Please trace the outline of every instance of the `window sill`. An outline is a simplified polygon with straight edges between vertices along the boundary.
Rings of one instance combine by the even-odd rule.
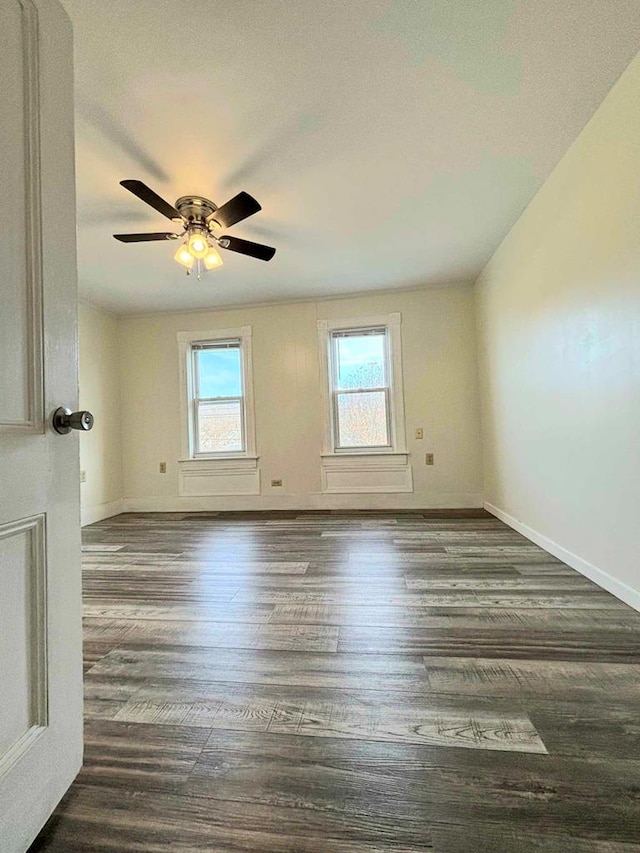
[[[239,464],[247,463],[247,467],[257,467],[258,456],[243,454],[230,454],[222,456],[202,456],[179,459],[178,462],[181,466],[200,466],[211,463],[217,467],[225,463],[230,463],[235,466]]]
[[[393,458],[408,457],[408,450],[340,450],[331,452],[323,452],[320,458],[327,459],[354,458]]]

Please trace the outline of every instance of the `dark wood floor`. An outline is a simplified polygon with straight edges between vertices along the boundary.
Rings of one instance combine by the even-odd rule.
[[[471,853],[640,853],[640,615],[482,511],[454,513],[360,514],[125,514],[84,529],[84,571],[86,687],[86,760],[84,770],[31,850],[61,853],[107,851],[258,853]]]

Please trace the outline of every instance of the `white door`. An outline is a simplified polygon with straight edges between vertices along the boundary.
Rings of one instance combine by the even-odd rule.
[[[58,0],[0,0],[0,651],[0,848],[3,853],[24,853],[79,770],[82,758],[81,608],[80,585],[78,434],[59,435],[51,429],[51,412],[61,405],[74,409],[77,398],[76,285],[72,51],[71,26]]]

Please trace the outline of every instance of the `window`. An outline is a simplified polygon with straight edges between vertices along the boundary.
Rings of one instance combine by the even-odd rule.
[[[334,450],[352,448],[389,448],[391,444],[390,413],[390,396],[387,335],[386,327],[367,329],[358,329],[332,332],[330,338],[332,375],[332,409],[334,425]]]
[[[182,461],[189,460],[255,458],[255,439],[251,366],[251,326],[237,329],[202,332],[182,332],[178,334],[183,420],[183,446]]]
[[[406,453],[404,433],[404,411],[400,343],[400,314],[356,319],[350,321],[318,321],[321,349],[321,357],[327,377],[326,424],[325,455],[367,453],[385,454]]]
[[[194,430],[193,447],[195,456],[213,453],[241,453],[245,451],[244,400],[240,340],[194,343],[191,347],[193,385],[193,420]]]

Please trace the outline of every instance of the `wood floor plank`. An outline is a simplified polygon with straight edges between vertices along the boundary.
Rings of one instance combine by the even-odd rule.
[[[502,627],[472,628],[462,631],[458,628],[395,628],[354,625],[342,625],[337,651],[351,654],[400,654],[454,657],[524,658],[548,660],[590,660],[594,661],[640,663],[640,633],[632,632],[595,629],[588,633],[568,632],[551,628],[534,631],[514,628],[508,631]]]
[[[425,667],[420,657],[373,655],[319,654],[300,651],[290,652],[264,650],[260,651],[236,649],[221,655],[218,649],[192,648],[185,646],[132,646],[120,646],[91,669],[92,680],[99,678],[107,682],[112,678],[117,683],[119,679],[181,679],[187,674],[189,679],[200,681],[282,685],[341,689],[427,692],[429,688]]]
[[[366,556],[367,560],[382,565],[389,563],[401,564],[414,566],[418,565],[427,567],[431,565],[456,565],[461,561],[468,567],[474,566],[491,565],[496,563],[505,565],[534,564],[552,565],[560,562],[540,549],[535,550],[516,547],[512,548],[477,548],[461,546],[455,547],[442,546],[441,548],[429,550],[417,544],[408,545],[396,551],[369,549]],[[347,558],[352,562],[359,562],[365,559],[360,548]]]
[[[177,790],[187,782],[210,736],[210,730],[185,726],[175,727],[128,724],[101,719],[88,719],[85,725],[85,746],[83,767],[78,780],[81,784],[119,785],[127,787]]]
[[[292,623],[303,623],[348,626],[451,628],[463,632],[479,628],[528,629],[537,631],[551,628],[566,633],[583,633],[594,628],[601,632],[616,633],[623,631],[636,633],[638,629],[638,616],[632,611],[593,609],[589,610],[553,608],[538,609],[465,607],[412,607],[372,605],[293,604],[289,605],[273,605],[270,621],[277,624]]]
[[[546,698],[551,695],[559,702],[601,699],[607,693],[626,701],[640,703],[640,664],[625,664],[569,661],[469,658],[425,657],[424,661],[429,685],[438,694],[501,696]]]
[[[151,791],[126,792],[119,788],[88,786],[78,784],[69,793],[40,839],[32,847],[30,853],[41,851],[96,853],[107,851],[150,853],[208,853],[220,851],[226,853],[384,853],[416,853],[432,849],[430,831],[420,819],[406,820],[370,815],[351,815],[347,818],[339,813],[237,803]]]
[[[534,830],[522,831],[513,827],[506,821],[502,823],[491,823],[471,821],[462,821],[453,825],[434,823],[434,848],[437,853],[470,853],[469,841],[472,837],[474,841],[474,849],[487,853],[509,853],[513,851],[519,853],[640,853],[640,844],[587,838],[571,835],[543,834]]]
[[[83,613],[85,617],[120,620],[142,620],[147,619],[165,621],[197,622],[266,623],[272,620],[274,606],[254,607],[235,607],[228,604],[224,605],[194,606],[175,604],[156,605],[141,603],[132,603],[124,604],[119,598],[108,601],[102,600],[83,603]]]
[[[115,647],[115,643],[105,642],[85,642],[83,645],[83,668],[85,672],[92,667],[110,651]]]
[[[640,723],[637,700],[628,701],[604,689],[599,701],[581,702],[566,702],[548,698],[529,702],[528,707],[533,720],[555,755],[622,760],[640,756]]]
[[[84,553],[89,553],[96,552],[100,553],[109,552],[117,552],[126,547],[122,544],[109,544],[105,543],[89,544],[84,543],[81,547],[81,551]]]
[[[149,682],[144,683],[116,714],[116,720],[167,725],[180,725],[292,734],[307,737],[332,737],[524,752],[545,753],[546,748],[526,715],[518,707],[506,712],[491,711],[472,703],[466,706],[433,697],[426,703],[414,695],[348,691],[300,691],[296,688],[244,685],[220,682],[208,683],[191,681]]]
[[[577,591],[564,594],[551,595],[547,592],[527,591],[505,593],[477,592],[472,590],[421,592],[397,592],[389,589],[385,592],[373,588],[367,595],[367,603],[372,606],[413,607],[433,607],[476,608],[481,607],[515,609],[600,609],[625,610],[626,606],[608,594]],[[350,598],[348,588],[333,592],[303,591],[296,589],[280,589],[241,590],[234,595],[232,601],[234,605],[255,605],[312,604],[353,606],[363,601],[360,589],[353,589]]]
[[[140,555],[125,553],[124,558],[116,563],[111,556],[98,559],[92,553],[92,559],[83,561],[83,569],[86,575],[90,577],[101,571],[127,572],[132,565],[143,565],[153,569],[154,574],[161,572],[175,574],[186,575],[190,572],[194,574],[215,576],[217,578],[235,578],[239,575],[304,575],[310,563],[303,561],[235,561],[231,560],[221,561],[206,559],[197,560],[193,559],[169,558],[160,560],[155,557],[142,561]]]
[[[104,641],[108,638],[121,643],[127,636],[131,643],[145,643],[154,642],[221,648],[273,649],[309,651],[336,651],[339,629],[333,626],[311,625],[288,626],[264,624],[249,624],[167,621],[145,619],[141,620],[103,619],[90,617],[85,619],[85,635],[89,638],[96,637]]]
[[[522,578],[486,577],[479,577],[475,574],[467,577],[444,578],[422,577],[424,578],[406,577],[407,588],[411,590],[471,590],[484,593],[488,591],[493,594],[514,591],[525,591],[538,593],[544,591],[549,594],[555,594],[557,590],[565,590],[569,592],[579,590],[591,590],[599,593],[597,586],[585,578],[543,576]]]

